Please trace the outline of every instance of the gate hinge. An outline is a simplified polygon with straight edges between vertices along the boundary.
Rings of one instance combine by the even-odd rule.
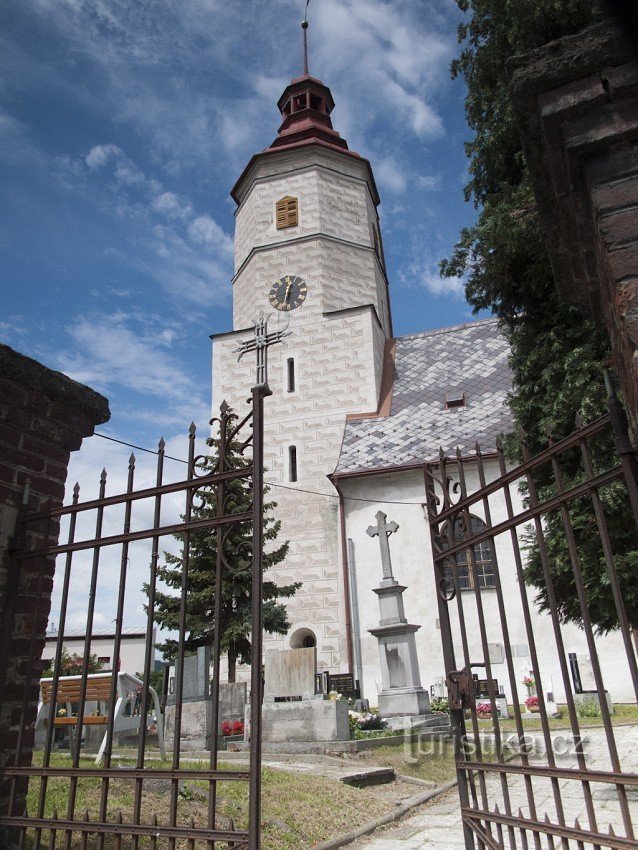
[[[446,680],[448,691],[449,706],[451,710],[461,710],[465,708],[472,708],[474,700],[473,678],[471,672],[467,670],[450,671]]]

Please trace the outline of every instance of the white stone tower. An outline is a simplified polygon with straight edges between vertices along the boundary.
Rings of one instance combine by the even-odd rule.
[[[285,563],[268,572],[268,578],[282,584],[299,581],[304,585],[288,603],[289,635],[266,640],[266,647],[298,647],[316,644],[319,669],[347,673],[352,663],[348,631],[347,592],[337,493],[326,476],[335,471],[347,413],[377,412],[387,339],[392,337],[388,290],[377,211],[379,199],[370,163],[351,150],[331,125],[332,94],[321,81],[307,74],[307,62],[304,75],[291,81],[278,102],[283,121],[273,145],[252,157],[231,193],[236,202],[235,273],[233,280],[233,331],[213,336],[213,411],[225,398],[238,412],[244,409],[247,392],[254,382],[254,364],[246,357],[238,365],[233,350],[261,312],[286,315],[292,332],[285,346],[277,346],[269,351],[269,382],[274,395],[267,400],[265,434],[266,480],[278,485],[271,490],[283,525],[280,539],[290,539],[290,551]]]

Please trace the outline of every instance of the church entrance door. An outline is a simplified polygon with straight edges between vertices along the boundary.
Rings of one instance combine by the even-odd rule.
[[[532,457],[523,442],[520,466],[510,467],[501,447],[489,457],[478,448],[469,455],[442,456],[424,469],[440,625],[465,843],[467,848],[636,848],[637,805],[635,788],[638,784],[637,730],[618,727],[609,693],[623,686],[634,706],[638,697],[638,671],[634,641],[636,618],[633,590],[637,578],[629,565],[638,545],[638,465],[616,397],[610,389],[610,414],[586,425],[579,422],[573,434]],[[613,633],[604,648],[597,628],[601,620],[601,593],[613,615]],[[619,513],[627,518],[620,531],[613,520]],[[526,585],[526,575],[534,568],[535,586]],[[520,508],[516,494],[523,483],[525,496]],[[587,651],[572,652],[574,641]]]

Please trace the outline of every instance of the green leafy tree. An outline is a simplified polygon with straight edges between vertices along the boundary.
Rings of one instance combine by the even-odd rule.
[[[67,645],[63,645],[61,655],[59,676],[81,675],[83,667],[84,656],[76,653],[70,653],[66,646]],[[95,673],[101,671],[102,665],[96,654],[89,654],[88,673]]]
[[[478,209],[476,224],[462,230],[452,256],[440,264],[443,276],[464,276],[467,297],[475,312],[488,308],[497,316],[510,343],[513,381],[510,403],[517,427],[524,429],[532,454],[546,446],[548,429],[557,440],[572,432],[577,412],[587,422],[606,412],[606,396],[602,380],[602,364],[610,356],[607,334],[560,298],[555,284],[509,95],[507,59],[584,28],[600,19],[602,11],[592,0],[455,0],[467,17],[459,27],[460,56],[452,63],[452,76],[464,76],[467,85],[466,116],[474,137],[466,144],[470,177],[464,194]],[[573,505],[572,515],[593,621],[602,632],[617,627],[616,613],[590,504],[583,500]],[[579,622],[581,616],[560,516],[548,519],[547,537],[560,617]],[[636,543],[629,508],[618,485],[600,491],[623,577],[627,577],[636,564]],[[538,602],[547,609],[547,592],[538,550],[531,541],[525,579],[538,589]],[[625,600],[632,623],[638,626],[638,586],[624,580]],[[596,447],[596,462],[601,466],[609,464],[613,447],[610,441]],[[552,491],[551,477],[538,480],[541,497]],[[566,469],[567,484],[579,475],[576,461]],[[513,458],[517,454],[514,439],[506,444]]]
[[[235,681],[237,663],[251,664],[251,631],[252,531],[249,522],[224,527],[223,557],[226,563],[223,574],[221,609],[221,648],[228,656],[228,680]],[[217,533],[215,528],[191,532],[188,573],[186,635],[185,648],[190,651],[213,643],[216,624],[214,620],[217,547]],[[165,553],[165,564],[158,567],[158,579],[178,593],[156,592],[155,620],[161,629],[178,630],[182,576],[182,556]],[[272,581],[263,581],[263,619],[265,632],[284,635],[290,627],[285,606],[279,599],[292,597],[301,584],[297,583],[279,586]],[[275,546],[282,523],[272,515],[277,503],[271,501],[264,504],[264,535],[266,546],[264,557],[264,571],[285,560],[289,547],[288,541]],[[251,492],[245,480],[234,480],[224,484],[224,513],[249,512],[252,501]],[[193,509],[193,519],[216,516],[217,498],[215,487],[198,493],[200,503]],[[246,464],[245,458],[240,454],[238,440],[233,440],[228,447],[227,460],[229,468],[238,468]],[[168,661],[176,656],[178,641],[170,638],[158,646]],[[210,458],[200,471],[212,471],[214,459]],[[216,440],[210,439],[206,443],[217,452],[218,446]],[[232,422],[237,416],[229,411]],[[143,588],[148,595],[148,584]],[[181,541],[184,535],[175,535]]]

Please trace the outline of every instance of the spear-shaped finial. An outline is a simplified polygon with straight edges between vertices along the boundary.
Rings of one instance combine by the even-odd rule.
[[[309,76],[308,55],[307,31],[309,26],[307,18],[308,7],[310,0],[306,0],[304,19],[301,24],[303,33],[303,72],[304,76]]]

